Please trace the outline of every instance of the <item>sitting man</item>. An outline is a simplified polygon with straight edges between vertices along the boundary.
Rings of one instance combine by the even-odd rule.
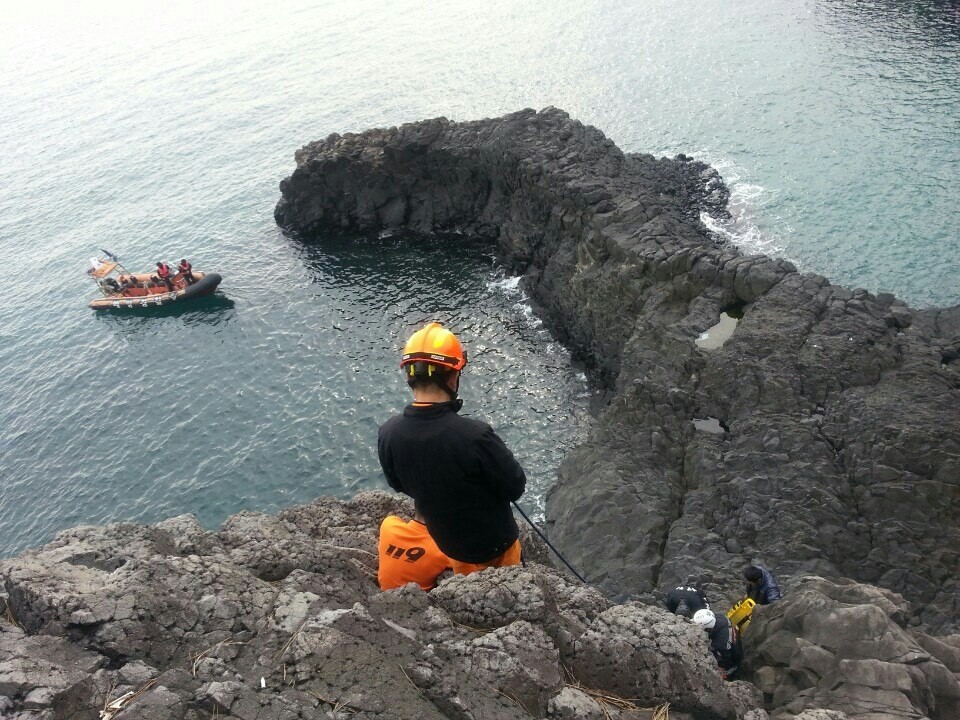
[[[120,276],[120,285],[121,291],[125,291],[132,288],[139,288],[143,287],[142,283],[138,282],[135,276],[131,275],[129,276]]]
[[[110,294],[120,293],[122,288],[120,283],[114,277],[106,277],[101,279],[99,283],[104,292]]]
[[[424,590],[429,590],[435,587],[437,578],[441,573],[452,568],[450,559],[442,553],[428,532],[421,515],[417,511],[413,520],[406,522],[396,515],[388,515],[381,524],[378,545],[378,581],[382,590],[394,589],[414,581]]]
[[[690,586],[679,586],[667,592],[664,602],[668,611],[682,617],[691,618],[698,610],[709,609],[709,602],[701,589]]]
[[[780,600],[782,596],[779,586],[775,577],[767,570],[758,566],[750,565],[744,569],[744,577],[747,582],[745,589],[747,596],[752,599],[759,605],[766,605]]]
[[[724,615],[715,615],[710,609],[704,609],[696,612],[693,617],[693,622],[703,628],[710,638],[710,649],[716,659],[725,679],[729,680],[733,679],[743,658],[743,650],[739,634]]]
[[[467,574],[488,568],[521,565],[522,555],[518,529],[510,504],[522,497],[527,479],[521,466],[491,426],[476,419],[458,415],[464,401],[458,398],[461,372],[467,364],[467,354],[454,334],[437,323],[430,323],[408,338],[399,364],[413,395],[413,403],[379,427],[378,453],[383,472],[390,487],[413,498],[434,540],[451,560],[454,574]]]

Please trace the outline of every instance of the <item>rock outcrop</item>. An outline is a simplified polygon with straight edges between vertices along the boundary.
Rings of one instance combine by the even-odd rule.
[[[271,516],[247,512],[230,518],[218,532],[205,531],[188,515],[151,526],[126,524],[65,530],[50,544],[0,564],[0,572],[9,612],[0,624],[0,715],[17,720],[99,720],[102,711],[143,720],[196,720],[219,716],[255,720],[310,718],[468,718],[649,719],[654,708],[670,703],[672,718],[763,718],[759,694],[745,683],[723,683],[700,629],[657,608],[612,604],[599,593],[536,563],[446,579],[430,594],[413,585],[383,594],[375,584],[377,528],[385,513],[413,509],[398,497],[375,491],[345,503],[327,498]],[[535,539],[524,536],[525,546],[537,554]]]
[[[904,599],[891,592],[850,582],[833,582],[817,577],[798,578],[793,594],[783,601],[757,610],[745,636],[747,666],[773,712],[773,720],[786,720],[811,709],[826,708],[844,712],[851,719],[870,720],[884,718],[950,720],[960,717],[960,671],[957,636],[942,640],[911,632],[902,626],[909,612]]]
[[[700,220],[701,212],[723,215],[728,194],[715,171],[682,155],[672,160],[622,152],[602,133],[552,108],[462,124],[439,119],[312,142],[296,154],[297,168],[283,183],[275,218],[286,231],[309,240],[332,231],[365,232],[397,227],[425,233],[454,230],[490,238],[505,262],[524,274],[524,286],[551,330],[573,350],[608,394],[590,439],[566,458],[547,504],[549,531],[569,559],[612,598],[653,598],[658,589],[681,581],[702,584],[713,598],[736,599],[742,566],[756,560],[775,570],[790,592],[792,578],[811,573],[875,584],[906,596],[914,609],[910,620],[935,633],[958,630],[960,604],[960,308],[915,310],[891,296],[833,286],[825,277],[797,272],[789,262],[743,253],[713,238]],[[703,350],[695,342],[727,310],[742,317],[731,337],[718,349]]]
[[[403,498],[373,491],[346,503],[328,498],[272,516],[241,512],[216,532],[203,530],[190,515],[149,526],[125,524],[65,530],[50,544],[0,564],[4,620],[0,620],[0,715],[18,720],[111,720],[115,715],[160,720],[195,720],[219,716],[261,720],[323,717],[602,720],[648,720],[668,705],[673,720],[697,719],[780,720],[878,720],[890,717],[947,720],[960,717],[960,636],[931,637],[904,625],[912,616],[907,601],[890,591],[849,581],[802,577],[784,601],[757,609],[746,637],[745,682],[724,683],[708,650],[706,636],[694,625],[640,602],[615,605],[599,592],[538,563],[448,578],[429,594],[414,585],[382,594],[374,583],[376,531],[384,514],[412,510]],[[536,538],[525,532],[522,542],[531,557],[546,557]]]

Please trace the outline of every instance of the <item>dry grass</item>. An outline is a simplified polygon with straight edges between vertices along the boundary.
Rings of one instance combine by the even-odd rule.
[[[621,711],[638,713],[643,712],[650,713],[650,720],[669,720],[669,702],[651,708],[638,706],[639,698],[625,698],[609,692],[595,689],[582,685],[572,672],[565,664],[561,663],[566,678],[565,684],[591,697],[601,708],[606,719],[611,720],[610,707]]]
[[[244,642],[228,640],[224,640],[205,650],[195,655],[190,656],[191,658],[191,663],[192,675],[196,677],[199,663],[207,656],[223,647],[234,645],[243,645],[247,644]]]
[[[16,626],[21,630],[24,630],[24,627],[19,622],[14,615],[11,607],[7,603],[6,608],[6,618],[9,623]]]
[[[425,697],[422,690],[417,686],[402,665],[399,666],[399,668],[411,686],[415,689],[419,696]]]
[[[653,714],[651,720],[669,720],[669,703],[666,703],[654,709]]]
[[[377,573],[372,571],[360,561],[355,558],[349,558],[350,562],[362,573],[366,576],[372,579],[375,584],[379,585],[379,581],[377,575]],[[367,551],[359,551],[363,553]]]
[[[360,553],[374,558],[378,558],[376,554],[362,549],[336,545],[329,543],[314,543],[318,546],[332,549],[340,551]]]
[[[507,698],[519,707],[526,713],[529,715],[534,715],[530,711],[518,698],[511,694],[507,692],[494,688],[495,691],[502,696]]]
[[[110,699],[112,695],[116,688],[116,683],[112,681],[111,682],[104,695],[103,707],[100,713],[101,718],[109,713],[109,704],[114,701]]]
[[[332,706],[332,711],[335,715],[344,709],[349,714],[353,714],[364,711],[362,709],[350,705],[342,701],[334,701],[326,698],[315,692],[309,690],[305,690],[306,693],[314,697],[318,700]]]
[[[260,626],[254,636],[255,638],[260,636],[263,630],[266,628],[270,621],[275,616],[276,608],[274,608],[274,611],[269,614]],[[270,601],[270,606],[274,606],[276,603],[281,593],[279,589]],[[269,583],[274,586],[278,584],[283,580],[279,580]]]
[[[111,720],[128,708],[141,696],[147,692],[157,683],[158,679],[156,678],[147,682],[135,691],[110,702],[108,693],[108,702],[105,702],[104,709],[101,713],[101,720]],[[119,705],[119,707],[110,707],[114,705]]]
[[[485,635],[491,632],[490,629],[471,626],[458,621],[454,618],[450,611],[434,598],[431,597],[430,599],[433,606],[441,610],[454,625],[476,633]]]
[[[281,659],[285,654],[288,649],[293,642],[299,635],[310,618],[309,617],[302,621],[295,631],[281,648],[274,656],[275,660]]]

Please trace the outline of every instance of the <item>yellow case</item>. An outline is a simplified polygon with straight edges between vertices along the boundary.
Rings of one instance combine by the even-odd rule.
[[[734,625],[741,634],[746,629],[750,622],[751,616],[756,603],[752,598],[744,598],[730,609],[726,614],[732,625]]]

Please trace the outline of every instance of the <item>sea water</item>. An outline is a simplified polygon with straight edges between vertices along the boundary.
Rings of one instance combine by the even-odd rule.
[[[472,358],[462,386],[466,411],[495,425],[530,473],[527,508],[537,513],[559,461],[589,430],[589,386],[577,365],[538,323],[517,284],[474,239],[332,238],[308,246],[282,236],[271,219],[280,180],[293,170],[293,150],[323,136],[442,115],[461,121],[553,104],[600,128],[626,151],[692,155],[718,167],[732,189],[733,220],[713,226],[747,251],[777,254],[841,283],[895,293],[917,306],[960,303],[957,186],[960,175],[960,20],[956,2],[723,1],[408,3],[362,2],[38,2],[4,8],[0,47],[0,434],[0,557],[47,540],[64,526],[117,520],[152,521],[190,511],[211,528],[239,509],[271,511],[327,493],[346,497],[361,489],[385,487],[375,454],[376,427],[408,398],[396,366],[403,337],[420,323],[439,319],[462,335]],[[138,314],[96,313],[85,306],[94,288],[82,270],[101,247],[112,250],[136,271],[187,256],[197,269],[223,274],[222,292],[193,306]]]

